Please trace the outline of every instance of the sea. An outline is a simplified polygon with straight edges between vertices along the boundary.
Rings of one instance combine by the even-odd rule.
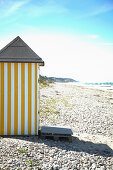
[[[113,82],[109,82],[99,83],[90,83],[84,82],[86,83],[82,82],[72,82],[74,83],[70,83],[74,85],[74,84],[78,86],[84,86],[88,88],[92,88],[96,89],[105,90],[113,91]]]
[[[84,85],[90,88],[93,88],[103,90],[111,90],[112,92],[113,88],[113,82],[112,84],[110,83],[92,83],[94,84],[89,83],[85,83]]]

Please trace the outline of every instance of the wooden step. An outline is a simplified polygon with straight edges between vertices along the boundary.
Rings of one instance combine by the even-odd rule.
[[[72,142],[72,134],[73,134],[71,129],[67,128],[56,127],[42,126],[41,131],[41,138],[46,139],[61,140],[67,140],[65,141],[69,140],[67,141]]]

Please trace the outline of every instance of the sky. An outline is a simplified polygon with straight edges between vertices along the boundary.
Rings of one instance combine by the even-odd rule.
[[[0,0],[0,49],[3,47],[17,36],[19,36],[45,61],[45,66],[41,68],[41,74],[45,76],[65,77],[72,78],[79,81],[86,82],[113,82],[113,41],[113,0],[47,0]]]

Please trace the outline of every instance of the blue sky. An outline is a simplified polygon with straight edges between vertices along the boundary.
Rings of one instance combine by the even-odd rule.
[[[2,47],[18,35],[19,35],[45,60],[46,66],[42,70],[42,74],[45,74],[49,76],[67,77],[71,77],[83,81],[113,81],[111,72],[113,72],[111,63],[113,54],[113,0],[48,0],[0,0],[0,47]],[[109,72],[105,72],[106,69]]]

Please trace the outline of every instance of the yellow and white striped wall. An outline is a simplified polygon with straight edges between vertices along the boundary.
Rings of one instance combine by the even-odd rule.
[[[0,63],[0,135],[38,135],[38,76],[39,78],[38,69],[38,64],[36,63]]]

